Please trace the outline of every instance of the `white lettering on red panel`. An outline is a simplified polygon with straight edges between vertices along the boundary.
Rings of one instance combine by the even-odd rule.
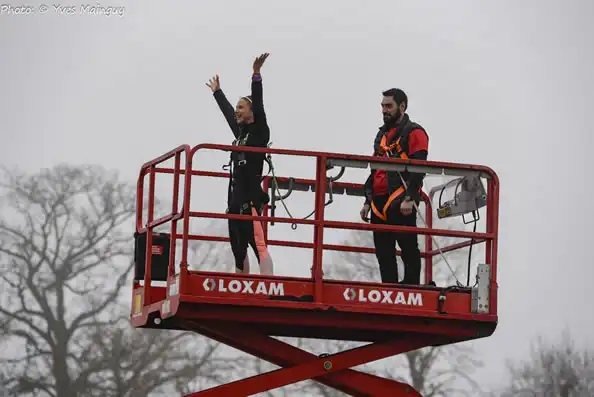
[[[370,290],[362,289],[346,288],[343,294],[345,300],[350,301],[366,302],[388,304],[415,306],[423,306],[422,294],[417,292],[408,292],[371,289]]]
[[[208,278],[204,280],[203,285],[205,291],[229,292],[233,293],[269,295],[284,296],[284,283],[242,280],[233,280],[219,279],[217,280]]]

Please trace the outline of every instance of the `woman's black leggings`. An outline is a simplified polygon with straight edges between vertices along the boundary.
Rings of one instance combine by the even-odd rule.
[[[235,267],[240,271],[244,271],[244,266],[247,256],[248,245],[251,246],[261,267],[263,266],[263,262],[266,261],[264,272],[268,274],[268,262],[270,259],[264,239],[261,221],[257,220],[245,220],[229,219],[228,222],[230,242],[235,261]],[[231,194],[229,200],[228,213],[246,215],[261,215],[263,205],[266,201],[267,195],[255,181],[240,180],[233,180]]]

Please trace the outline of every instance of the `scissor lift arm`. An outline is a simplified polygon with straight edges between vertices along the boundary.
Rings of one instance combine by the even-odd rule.
[[[248,396],[310,379],[314,380],[352,396],[362,397],[375,396],[405,397],[422,396],[412,386],[397,381],[350,369],[350,368],[419,348],[427,346],[432,337],[419,335],[414,340],[400,339],[373,343],[353,349],[334,354],[318,356],[266,335],[249,329],[230,328],[225,324],[205,326],[194,324],[194,328],[198,333],[284,368],[184,396],[189,397]]]

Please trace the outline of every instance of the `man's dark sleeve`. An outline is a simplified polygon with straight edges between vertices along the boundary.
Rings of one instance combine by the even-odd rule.
[[[365,204],[371,204],[372,199],[373,185],[373,180],[374,170],[372,170],[369,175],[365,182],[364,187],[365,200]]]
[[[239,127],[236,120],[235,115],[235,111],[233,107],[229,102],[221,89],[219,89],[213,93],[213,95],[219,107],[230,127],[236,139],[239,137]]]
[[[422,160],[427,160],[428,156],[428,135],[423,129],[414,129],[409,136],[409,153],[408,157],[411,159]],[[425,176],[425,173],[411,173],[407,182],[407,195],[416,201],[421,201],[419,190]]]
[[[365,200],[365,204],[371,204],[372,199],[374,174],[375,170],[371,170],[369,175],[364,184]],[[377,154],[375,150],[379,144],[383,135],[383,131],[380,129],[377,133],[374,142],[374,153],[371,155],[374,156]]]

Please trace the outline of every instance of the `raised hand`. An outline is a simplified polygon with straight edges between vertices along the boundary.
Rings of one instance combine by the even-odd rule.
[[[217,75],[213,77],[205,84],[211,89],[213,93],[219,89],[220,89],[220,87],[219,76]]]
[[[254,60],[253,65],[253,71],[255,74],[259,74],[262,66],[267,58],[270,54],[268,53],[263,53]]]

